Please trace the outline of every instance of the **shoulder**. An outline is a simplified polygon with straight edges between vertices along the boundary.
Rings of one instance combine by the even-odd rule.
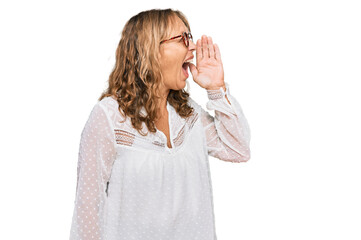
[[[123,111],[119,106],[118,102],[114,97],[108,96],[109,97],[105,97],[99,101],[96,105],[100,106],[101,107],[109,121],[112,123],[113,127],[119,128],[121,129],[125,129],[130,128],[127,126],[131,126],[131,123],[129,117],[125,116]]]
[[[111,115],[118,111],[119,111],[119,105],[116,99],[110,96],[106,97],[105,97],[96,104],[103,108],[107,115]]]
[[[105,97],[99,101],[98,101],[97,105],[98,104],[103,107],[107,108],[112,107],[117,107],[118,105],[118,103],[115,98],[114,98],[110,96],[106,97]]]
[[[119,112],[118,107],[118,103],[114,98],[110,97],[104,97],[102,100],[98,101],[93,105],[89,118],[92,119],[107,119],[112,120],[110,119],[115,119],[116,113]]]

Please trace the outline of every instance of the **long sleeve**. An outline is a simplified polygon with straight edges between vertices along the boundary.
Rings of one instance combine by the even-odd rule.
[[[226,88],[226,92],[222,87],[217,90],[207,90],[208,101],[206,106],[208,110],[215,110],[215,117],[211,116],[208,112],[201,108],[201,117],[206,137],[208,154],[223,161],[238,162],[247,162],[250,158],[250,130],[249,125],[238,102],[230,93],[229,88],[229,84],[225,82]],[[228,97],[231,105],[227,100]]]
[[[104,202],[106,197],[107,183],[116,154],[114,135],[110,122],[102,106],[98,103],[93,108],[81,134],[81,137],[78,156],[77,179],[75,202],[70,235],[70,240],[87,240],[94,239],[98,240],[103,239],[102,219]]]

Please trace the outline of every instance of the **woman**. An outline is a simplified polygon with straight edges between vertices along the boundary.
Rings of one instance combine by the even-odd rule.
[[[169,9],[161,10],[155,9],[139,13],[126,23],[116,53],[116,64],[109,78],[109,87],[101,96],[95,105],[83,130],[81,136],[78,164],[76,196],[70,239],[143,240],[169,240],[216,239],[211,182],[208,159],[208,154],[223,161],[238,162],[248,161],[250,157],[249,143],[250,133],[247,121],[238,102],[229,92],[229,85],[225,82],[220,52],[218,46],[212,43],[212,38],[204,36],[194,44],[187,19],[181,12]],[[214,118],[191,98],[184,89],[190,68],[195,83],[205,89],[208,97],[207,110],[215,110]],[[196,65],[189,63],[193,58],[196,49]]]

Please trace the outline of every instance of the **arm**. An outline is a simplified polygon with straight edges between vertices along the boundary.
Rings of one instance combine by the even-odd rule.
[[[84,128],[81,134],[80,144],[78,157],[77,180],[75,203],[70,236],[71,240],[103,239],[102,234],[102,214],[103,206],[106,196],[106,188],[108,179],[110,175],[111,167],[114,161],[116,154],[115,144],[113,130],[103,109],[98,102],[94,107]]]
[[[201,108],[201,118],[205,133],[207,145],[208,154],[223,161],[238,162],[247,162],[250,158],[250,131],[248,123],[238,102],[229,92],[229,84],[225,82],[226,91],[222,88],[211,90],[207,89],[207,95],[209,100],[206,106],[208,110],[215,110],[215,117],[211,116],[208,112]]]

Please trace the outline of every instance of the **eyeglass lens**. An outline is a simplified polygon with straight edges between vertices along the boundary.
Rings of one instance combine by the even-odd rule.
[[[183,39],[184,43],[186,46],[187,48],[189,45],[189,39],[193,40],[191,39],[193,39],[191,33],[188,33],[184,32],[183,35]]]

